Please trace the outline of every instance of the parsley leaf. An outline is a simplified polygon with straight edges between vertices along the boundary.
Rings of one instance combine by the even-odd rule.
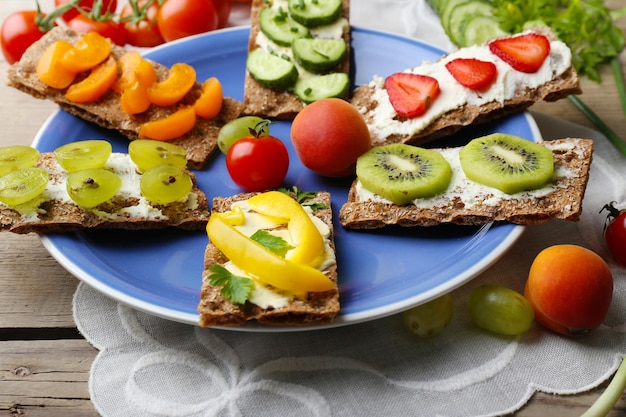
[[[259,229],[249,237],[254,241],[260,244],[272,252],[282,257],[284,257],[287,251],[294,248],[294,246],[290,245],[282,238],[278,236],[274,235],[263,229]]]
[[[221,294],[235,304],[244,304],[249,297],[254,286],[254,282],[249,278],[235,275],[222,266],[214,263],[209,269],[211,273],[208,277],[210,284],[214,286],[221,286]]]
[[[300,204],[304,206],[308,206],[314,211],[320,209],[328,208],[327,204],[316,202],[303,202],[304,200],[309,199],[315,198],[318,192],[307,191],[309,192],[300,190],[297,186],[292,186],[291,190],[283,187],[277,190],[291,196],[295,196],[295,200]]]

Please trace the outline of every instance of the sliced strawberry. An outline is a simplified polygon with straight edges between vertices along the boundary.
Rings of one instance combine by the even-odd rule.
[[[495,64],[491,62],[483,61],[473,58],[459,58],[448,62],[445,66],[452,76],[462,85],[471,89],[481,89],[491,84],[496,79],[497,71]]]
[[[550,41],[543,35],[535,33],[527,33],[521,35],[493,40],[489,44],[490,51],[518,71],[528,73],[533,73],[539,70],[546,58],[550,52]]]
[[[384,85],[387,91],[391,103],[394,109],[399,116],[409,118],[417,117],[425,113],[436,98],[440,92],[438,81],[434,78],[428,76],[406,73],[395,73],[385,79]]]

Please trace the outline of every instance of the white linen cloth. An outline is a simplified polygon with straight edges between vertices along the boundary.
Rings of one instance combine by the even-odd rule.
[[[593,130],[535,113],[544,140],[570,136],[594,138],[596,149],[582,217],[578,223],[560,221],[529,227],[512,249],[485,273],[453,292],[456,313],[449,327],[440,336],[422,340],[407,333],[398,315],[360,324],[331,329],[290,333],[251,333],[197,328],[148,315],[113,301],[84,284],[79,284],[74,299],[74,316],[80,332],[100,351],[92,366],[89,384],[91,399],[98,412],[107,417],[122,416],[256,416],[492,416],[510,413],[522,407],[535,391],[560,394],[579,393],[594,388],[613,374],[626,352],[626,270],[610,262],[615,278],[614,300],[604,325],[585,338],[571,339],[549,332],[537,324],[526,334],[517,338],[501,337],[476,329],[465,312],[469,290],[483,283],[497,283],[522,292],[531,261],[541,249],[560,242],[585,245],[611,261],[601,239],[605,214],[598,213],[606,202],[626,203],[626,158],[620,155],[603,136]],[[440,26],[433,23],[432,12],[419,0],[352,0],[352,20],[355,25],[391,31],[423,39],[442,48],[450,48]]]

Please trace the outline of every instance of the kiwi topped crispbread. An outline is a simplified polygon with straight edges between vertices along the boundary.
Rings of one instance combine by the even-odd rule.
[[[0,203],[0,231],[7,231],[19,234],[36,233],[53,233],[78,231],[86,229],[122,229],[126,230],[159,229],[170,227],[175,227],[186,230],[201,230],[206,227],[209,216],[208,202],[206,196],[196,185],[193,173],[188,172],[193,182],[193,187],[186,199],[165,205],[151,203],[140,195],[135,165],[130,160],[127,154],[112,154],[106,167],[122,177],[123,185],[119,193],[110,200],[91,209],[83,208],[72,201],[65,190],[68,174],[58,164],[53,153],[42,153],[36,165],[48,171],[49,183],[43,194],[31,201],[14,208]],[[138,189],[133,189],[134,184]]]
[[[83,103],[70,102],[65,96],[65,89],[60,90],[49,87],[39,80],[36,71],[38,61],[48,46],[58,40],[64,40],[74,45],[81,36],[68,28],[56,27],[26,50],[20,61],[11,66],[8,71],[8,85],[20,90],[37,98],[52,100],[67,112],[108,129],[113,129],[132,140],[137,139],[140,127],[142,123],[161,119],[175,112],[180,106],[192,104],[201,93],[202,86],[197,81],[191,91],[176,105],[165,107],[152,106],[145,112],[132,116],[123,111],[119,103],[120,95],[112,90],[95,102]],[[227,122],[240,116],[244,103],[225,96],[220,114],[211,120],[198,118],[193,129],[182,136],[171,141],[187,150],[189,168],[198,169],[204,167],[217,145],[217,136],[220,128]],[[151,61],[155,69],[159,80],[166,79],[169,70],[164,65]],[[112,44],[111,54],[118,60],[127,50],[123,48]]]
[[[271,307],[263,308],[248,301],[244,304],[237,304],[232,302],[223,295],[220,287],[212,286],[208,277],[210,267],[215,264],[224,265],[228,260],[222,252],[210,241],[206,248],[204,262],[203,282],[198,309],[200,326],[204,327],[215,326],[239,326],[253,320],[260,324],[274,326],[302,326],[327,324],[332,322],[340,309],[338,287],[330,291],[318,292],[308,292],[304,298],[297,297],[292,299],[285,305],[278,307]],[[318,192],[315,196],[303,201],[311,203],[322,203],[325,207],[314,210],[314,215],[326,224],[330,230],[329,245],[335,251],[330,194],[326,192]],[[231,210],[233,203],[248,199],[258,193],[244,193],[225,198],[220,197],[213,199],[212,212],[225,212]],[[322,272],[337,284],[337,268],[336,263],[332,263]]]
[[[374,229],[392,225],[407,226],[432,226],[444,223],[451,223],[463,225],[475,225],[484,224],[494,221],[504,221],[524,225],[540,224],[555,219],[577,221],[582,211],[582,202],[588,181],[593,149],[593,141],[589,139],[566,138],[557,140],[538,142],[553,152],[556,174],[552,182],[539,190],[508,195],[488,188],[477,194],[465,195],[463,189],[449,190],[435,197],[403,205],[397,205],[379,198],[360,200],[358,179],[354,181],[349,192],[348,200],[340,210],[339,220],[344,227],[355,229]]]
[[[392,114],[389,119],[380,117],[386,115],[387,110],[393,114],[393,109],[389,110],[389,100],[386,94],[379,94],[384,90],[380,84],[380,77],[374,77],[373,81],[356,88],[350,101],[363,115],[370,129],[373,144],[380,145],[391,143],[406,143],[414,145],[421,145],[442,137],[448,136],[469,125],[488,122],[505,116],[523,111],[539,101],[556,101],[581,92],[578,75],[570,60],[570,65],[557,73],[551,71],[552,78],[536,86],[528,86],[522,82],[512,85],[514,94],[510,97],[504,97],[485,102],[475,99],[487,94],[483,90],[475,94],[474,103],[466,102],[457,107],[442,113],[417,127],[409,126],[420,118],[408,119]],[[553,44],[548,61],[558,67],[568,60],[569,50],[548,28],[536,28],[531,31],[546,36]],[[419,74],[423,65],[429,74],[435,66],[459,56],[465,58],[471,57],[472,50],[477,47],[463,48],[443,56],[435,63],[426,63],[407,70]],[[456,82],[446,78],[446,84],[441,85],[442,91]],[[522,79],[530,79],[534,75],[518,73]],[[564,50],[563,57],[554,46],[558,44]],[[449,93],[443,92],[437,100],[441,100],[444,95]],[[507,89],[503,85],[502,92]]]
[[[306,105],[297,95],[289,91],[275,91],[263,86],[253,79],[248,71],[246,71],[244,86],[244,114],[271,118],[284,119],[293,119]],[[248,48],[248,53],[261,47],[257,42],[257,38],[261,32],[259,14],[262,9],[269,6],[268,0],[252,0],[251,5],[251,24]],[[349,74],[350,70],[350,31],[342,33],[343,39],[346,43],[348,50],[343,60],[334,71]],[[342,17],[349,21],[349,13],[350,0],[342,0]]]

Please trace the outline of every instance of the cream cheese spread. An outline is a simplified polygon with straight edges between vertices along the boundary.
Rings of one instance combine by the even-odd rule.
[[[504,103],[526,89],[536,88],[561,75],[571,66],[571,51],[562,41],[550,41],[550,53],[539,70],[531,74],[517,71],[490,51],[488,45],[478,45],[462,48],[443,57],[437,62],[424,62],[419,66],[403,71],[409,73],[431,76],[439,81],[440,94],[424,115],[415,118],[399,120],[384,86],[384,78],[377,74],[369,84],[374,90],[371,100],[378,102],[373,110],[359,109],[367,118],[371,117],[370,128],[374,137],[382,140],[391,135],[414,135],[425,128],[441,115],[465,105],[479,106],[491,102]],[[497,77],[488,90],[473,90],[465,87],[458,83],[445,67],[446,63],[458,58],[471,58],[494,63],[497,70]]]
[[[559,181],[554,181],[542,188],[513,194],[507,194],[497,189],[473,181],[467,178],[462,169],[459,158],[460,148],[449,148],[438,150],[450,164],[453,174],[447,190],[441,194],[428,198],[418,198],[411,202],[418,208],[428,208],[447,207],[452,200],[459,199],[467,209],[477,204],[495,206],[506,200],[530,200],[545,196],[555,191],[558,187]],[[365,201],[370,200],[390,204],[394,203],[364,188],[361,183],[357,181],[356,188],[359,201]],[[563,166],[555,166],[554,179],[575,176],[572,172]]]

